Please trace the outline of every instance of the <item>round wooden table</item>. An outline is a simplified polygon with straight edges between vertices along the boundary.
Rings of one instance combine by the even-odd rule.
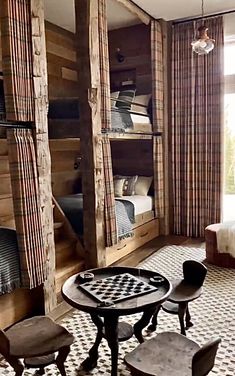
[[[144,341],[142,334],[142,330],[147,326],[157,306],[162,304],[166,300],[170,294],[172,289],[171,283],[164,277],[164,281],[155,291],[138,296],[129,297],[124,300],[107,307],[103,307],[89,294],[80,287],[81,284],[78,273],[68,279],[64,284],[62,288],[62,295],[65,301],[73,307],[83,311],[89,313],[93,322],[97,328],[97,333],[95,343],[90,349],[88,358],[82,364],[85,369],[91,369],[96,367],[98,358],[98,348],[103,337],[104,333],[111,351],[111,364],[112,362],[111,376],[117,376],[118,352],[118,323],[119,317],[136,313],[143,312],[141,319],[134,325],[134,334],[140,343]],[[158,273],[143,269],[123,267],[107,267],[88,270],[86,273],[94,273],[94,281],[119,275],[124,273],[128,273],[142,281],[149,284],[151,278],[159,275]]]

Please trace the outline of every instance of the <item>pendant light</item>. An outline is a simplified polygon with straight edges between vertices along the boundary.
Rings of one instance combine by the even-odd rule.
[[[192,41],[192,43],[191,43],[193,51],[199,55],[206,55],[211,51],[213,50],[215,40],[210,38],[207,33],[208,29],[208,28],[206,25],[202,24],[198,29],[198,35],[196,40]],[[202,7],[201,5],[202,13],[202,21],[204,17],[204,0],[202,0]]]

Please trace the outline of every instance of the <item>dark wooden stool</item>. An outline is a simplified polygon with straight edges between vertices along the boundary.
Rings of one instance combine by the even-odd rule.
[[[207,268],[201,263],[193,260],[188,260],[183,263],[183,272],[184,278],[180,280],[172,281],[173,289],[167,301],[160,306],[158,306],[152,318],[151,324],[147,330],[150,331],[155,331],[157,326],[157,317],[161,307],[165,312],[173,314],[178,314],[181,330],[181,334],[186,335],[185,329],[187,329],[193,325],[190,314],[189,310],[188,303],[200,297],[202,290],[202,286],[204,282],[207,272]]]
[[[71,344],[73,343],[74,338],[65,328],[57,324],[48,317],[42,316],[37,316],[23,321],[13,326],[5,332],[0,330],[0,352],[6,360],[13,368],[15,372],[15,376],[21,376],[25,368],[19,359],[25,359],[25,366],[32,368],[39,368],[39,372],[43,375],[44,369],[47,365],[54,363],[56,364],[62,376],[66,376],[64,364],[69,353]],[[54,354],[58,352],[56,359]]]
[[[214,366],[215,357],[217,352],[218,346],[221,340],[219,338],[209,342],[201,348],[197,343],[179,334],[172,332],[164,332],[159,334],[155,337],[137,346],[137,348],[125,356],[125,361],[129,367],[133,376],[206,376]]]

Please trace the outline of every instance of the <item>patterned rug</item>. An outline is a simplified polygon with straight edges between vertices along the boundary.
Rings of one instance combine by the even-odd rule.
[[[201,345],[213,337],[219,336],[222,340],[217,356],[215,366],[209,375],[226,376],[235,376],[235,322],[234,318],[235,308],[235,270],[231,269],[225,269],[207,265],[208,269],[208,273],[206,278],[203,295],[199,299],[194,302],[190,303],[190,310],[194,326],[187,331],[187,337],[196,341]],[[88,315],[82,312],[77,311],[73,311],[62,320],[62,324],[74,335],[76,339],[66,363],[67,372],[67,376],[110,375],[110,352],[105,340],[103,340],[100,349],[100,357],[98,363],[98,367],[89,373],[85,372],[79,368],[79,364],[85,359],[94,340],[96,331]],[[205,251],[201,248],[197,248],[181,246],[168,246],[161,249],[142,263],[140,267],[160,272],[171,280],[182,275],[182,262],[188,259],[194,259],[200,261],[205,260]],[[159,324],[157,332],[173,330],[179,332],[179,324],[177,316],[168,314],[162,311],[159,313]],[[120,344],[119,367],[119,376],[129,376],[130,374],[123,362],[124,355],[129,352],[137,346],[137,342],[134,337],[130,340]],[[15,376],[10,366],[6,368],[0,368],[0,375],[4,376],[6,375]],[[55,367],[47,367],[47,376],[57,376],[59,374]],[[125,321],[129,322],[133,324],[140,316],[139,315],[125,316]],[[29,376],[33,375],[34,371],[25,371],[24,375]],[[146,337],[149,338],[157,334],[153,333]]]

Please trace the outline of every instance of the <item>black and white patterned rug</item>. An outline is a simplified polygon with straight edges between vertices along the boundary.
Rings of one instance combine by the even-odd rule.
[[[226,376],[235,376],[235,270],[220,268],[208,265],[208,273],[206,278],[203,295],[199,299],[194,302],[190,303],[190,310],[194,326],[187,331],[187,337],[196,341],[201,345],[210,339],[219,336],[222,340],[217,356],[215,366],[209,375]],[[88,315],[82,312],[77,311],[73,311],[62,320],[62,324],[74,335],[76,339],[66,363],[67,375],[72,376],[103,375],[110,375],[110,352],[105,340],[103,340],[100,349],[100,357],[98,363],[98,367],[89,373],[85,372],[79,368],[79,364],[87,357],[88,351],[93,343],[96,331]],[[168,246],[161,249],[140,265],[140,267],[160,272],[171,280],[182,275],[182,262],[188,259],[194,259],[200,261],[205,260],[205,251],[201,248],[197,248],[181,246]],[[177,316],[168,314],[164,312],[160,312],[157,332],[173,330],[179,332],[179,324]],[[119,367],[119,376],[129,376],[130,374],[123,361],[124,355],[129,352],[137,346],[137,340],[133,337],[132,339],[120,344]],[[11,367],[0,368],[0,375],[5,376],[5,375],[14,376]],[[47,376],[57,376],[59,374],[55,366],[47,367]],[[125,316],[125,322],[135,323],[140,315]],[[26,370],[24,376],[30,376],[34,374],[33,370]],[[157,334],[155,333],[146,338],[147,339]]]

